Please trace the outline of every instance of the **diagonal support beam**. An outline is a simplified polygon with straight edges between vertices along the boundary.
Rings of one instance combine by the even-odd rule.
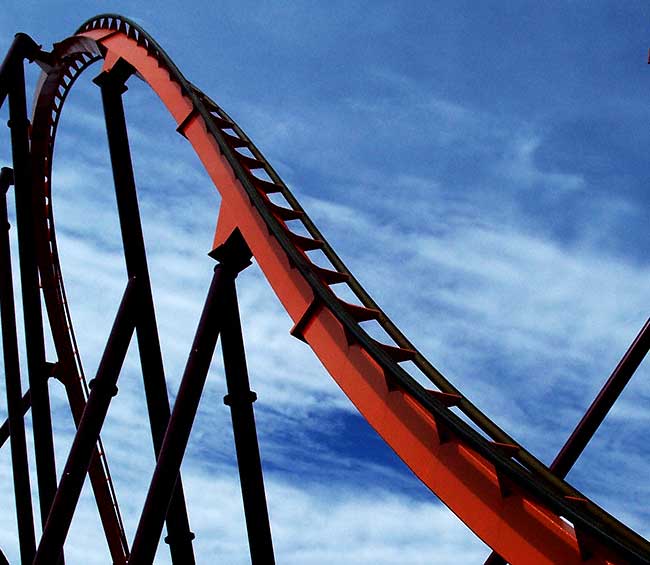
[[[549,468],[555,475],[561,478],[565,478],[580,456],[633,375],[647,354],[650,349],[650,319],[648,319],[578,424],[552,463]],[[492,552],[483,565],[505,565],[506,561],[496,553]]]
[[[8,417],[3,423],[0,427],[0,448],[2,448],[6,442],[11,436],[11,417]],[[31,397],[29,389],[22,397],[21,407],[23,418],[23,431],[24,429],[24,417],[27,413],[31,407]],[[15,430],[21,426],[14,425],[13,428]],[[6,368],[6,361],[5,366]]]
[[[119,308],[94,380],[90,384],[91,391],[71,447],[58,489],[34,560],[34,565],[52,563],[52,556],[59,554],[62,550],[93,454],[112,398],[117,392],[116,384],[135,328],[137,293],[137,281],[130,278]]]
[[[178,477],[181,464],[204,386],[220,330],[224,287],[234,283],[234,275],[219,264],[215,270],[172,412],[141,516],[133,542],[129,565],[142,565],[152,563],[160,539],[165,515]]]
[[[123,60],[118,60],[110,70],[102,73],[94,80],[100,86],[107,130],[109,149],[116,193],[121,232],[128,276],[137,278],[139,290],[139,310],[136,325],[136,334],[142,369],[145,393],[155,454],[158,458],[170,416],[170,410],[150,280],[147,263],[144,239],[140,218],[136,188],[130,151],[122,95],[127,89],[125,82],[135,70]],[[195,561],[192,545],[193,534],[190,529],[181,478],[177,481],[167,516],[168,539],[173,562],[179,565],[193,565]]]
[[[550,466],[551,470],[558,476],[564,478],[576,462],[635,372],[650,349],[650,318],[644,325],[637,336],[624,355],[597,396],[592,403]]]

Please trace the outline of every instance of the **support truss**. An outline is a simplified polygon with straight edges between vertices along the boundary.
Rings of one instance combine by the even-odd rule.
[[[218,261],[174,407],[170,410],[129,145],[122,96],[135,69],[123,61],[94,79],[101,90],[128,280],[96,374],[88,386],[87,399],[70,389],[70,378],[61,378],[70,396],[77,429],[60,480],[57,485],[47,379],[61,369],[58,361],[46,362],[40,290],[37,243],[39,230],[35,219],[40,212],[32,190],[29,130],[27,115],[23,60],[36,59],[47,65],[51,59],[27,36],[19,33],[0,70],[0,106],[9,99],[13,168],[5,167],[0,172],[0,224],[9,228],[6,197],[11,185],[15,187],[21,285],[24,313],[29,391],[22,393],[8,228],[0,241],[0,309],[9,420],[0,428],[0,444],[10,438],[21,557],[21,562],[45,565],[63,561],[63,548],[86,476],[90,475],[113,563],[152,564],[166,521],[168,543],[173,564],[194,564],[195,558],[180,470],[181,465],[217,341],[221,335],[227,389],[226,404],[230,405],[252,562],[258,564],[274,564],[274,558],[252,402],[257,398],[249,386],[235,287],[235,276],[250,263],[251,253],[238,232],[211,254]],[[109,475],[100,464],[100,434],[113,397],[117,395],[119,374],[134,334],[137,340],[154,449],[157,461],[131,551],[126,538]],[[43,532],[37,544],[31,500],[24,417],[30,409],[32,415],[39,497]],[[54,326],[52,330],[55,345],[61,341]]]

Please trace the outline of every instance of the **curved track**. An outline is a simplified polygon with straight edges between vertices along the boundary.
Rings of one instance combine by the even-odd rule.
[[[108,70],[120,59],[127,61],[159,96],[198,155],[222,197],[214,247],[239,230],[283,306],[294,321],[292,335],[306,342],[362,415],[426,485],[487,544],[511,563],[650,563],[650,544],[555,475],[484,415],[414,348],[358,283],[251,140],[217,104],[186,80],[157,43],[138,26],[122,16],[102,15],[85,22],[74,36],[54,46],[55,65],[46,71],[39,82],[32,135],[42,143],[33,145],[34,187],[40,204],[39,265],[50,324],[58,329],[57,354],[73,411],[78,416],[83,409],[85,383],[76,348],[60,270],[50,198],[52,162],[57,125],[67,94],[81,72],[100,59]],[[125,551],[126,543],[104,455],[94,458],[90,473],[114,559]],[[395,343],[381,344],[367,334],[362,323],[375,319]],[[432,385],[426,389],[399,364],[409,360]],[[348,285],[359,301],[351,305],[337,297],[336,284]],[[329,267],[317,266],[312,257],[318,253],[328,261]]]

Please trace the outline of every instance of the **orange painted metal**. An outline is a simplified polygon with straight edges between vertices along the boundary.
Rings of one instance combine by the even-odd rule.
[[[479,454],[439,427],[434,417],[406,393],[388,385],[381,366],[361,346],[350,342],[342,324],[328,308],[312,308],[308,317],[303,317],[316,298],[309,282],[291,264],[284,250],[271,234],[200,115],[194,110],[192,102],[157,59],[134,38],[113,30],[95,29],[79,35],[99,42],[105,52],[105,68],[110,68],[120,57],[130,63],[158,95],[178,124],[180,132],[189,140],[222,197],[220,217],[214,244],[222,243],[235,227],[240,230],[271,286],[294,322],[302,320],[300,333],[328,371],[359,411],[422,481],[464,522],[485,542],[512,563],[560,563],[569,565],[583,562],[575,531],[569,524],[534,500],[528,499],[514,486],[506,497],[494,466]],[[593,543],[590,563],[623,563],[603,546]]]

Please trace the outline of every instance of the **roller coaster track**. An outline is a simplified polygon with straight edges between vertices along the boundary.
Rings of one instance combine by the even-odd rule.
[[[78,351],[60,269],[51,202],[52,164],[57,128],[66,97],[83,70],[102,60],[103,72],[96,81],[104,88],[101,76],[120,75],[123,83],[134,72],[153,89],[177,123],[177,131],[189,141],[222,197],[213,248],[215,257],[226,262],[233,245],[250,252],[294,323],[291,334],[306,343],[364,418],[434,494],[503,559],[511,563],[601,564],[650,563],[650,544],[559,477],[489,419],[421,355],[355,279],[260,151],[218,104],[187,80],[157,43],[133,21],[118,15],[100,15],[85,22],[73,36],[55,45],[50,54],[31,47],[43,71],[37,89],[30,133],[31,178],[34,244],[43,296],[58,358],[50,370],[65,385],[75,422],[79,426],[89,401],[89,392]],[[98,442],[87,468],[114,563],[148,562],[130,552],[103,448]],[[180,479],[167,515],[168,527],[189,533]],[[39,490],[49,488],[50,494],[41,499],[41,510],[45,517],[63,498],[55,486],[42,484],[39,474]],[[375,320],[394,343],[381,343],[369,335],[362,323]],[[169,413],[169,404],[162,423],[151,423],[157,453],[161,450]],[[50,547],[41,539],[34,563],[54,562],[43,547]],[[354,304],[341,299],[336,285],[346,285],[357,298]],[[419,374],[417,379],[402,366],[408,360]],[[0,103],[10,89],[0,81]],[[328,267],[314,262],[316,253],[327,259]],[[122,305],[129,302],[129,285]],[[51,525],[43,519],[46,532]]]

